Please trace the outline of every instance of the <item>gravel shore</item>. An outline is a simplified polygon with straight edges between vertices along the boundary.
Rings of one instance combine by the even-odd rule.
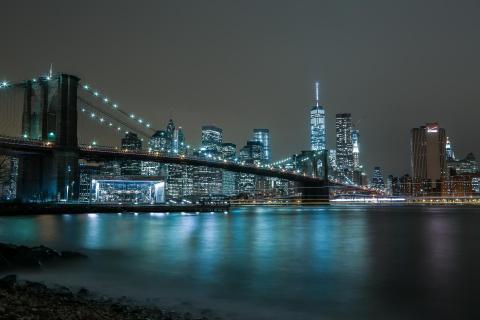
[[[0,319],[13,320],[21,319],[26,320],[93,320],[97,319],[112,320],[116,319],[141,320],[208,320],[213,318],[201,317],[196,317],[189,313],[181,313],[150,306],[143,306],[135,304],[125,298],[115,299],[95,296],[83,288],[74,293],[68,288],[61,286],[48,287],[41,283],[23,280],[19,281],[16,275],[9,275],[0,279]]]

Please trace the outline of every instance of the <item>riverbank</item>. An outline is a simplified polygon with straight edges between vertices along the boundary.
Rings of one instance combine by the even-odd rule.
[[[14,274],[0,278],[0,319],[52,319],[73,320],[96,319],[111,320],[142,320],[146,319],[155,320],[209,320],[205,317],[195,317],[189,313],[181,313],[150,306],[138,305],[126,298],[115,299],[94,295],[86,289],[82,288],[75,292],[64,286],[53,286],[49,287],[41,283],[24,280],[20,281]]]
[[[77,203],[0,203],[0,216],[13,215],[29,215],[52,214],[77,214],[97,212],[108,213],[139,212],[222,212],[230,210],[230,204],[196,205],[145,205],[123,204],[99,204]]]

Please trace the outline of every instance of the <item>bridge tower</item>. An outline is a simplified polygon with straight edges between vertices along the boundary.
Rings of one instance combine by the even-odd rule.
[[[18,193],[23,200],[28,201],[34,200],[53,201],[62,199],[73,200],[78,199],[79,189],[79,176],[77,126],[77,91],[79,79],[75,76],[66,74],[58,74],[45,77],[35,80],[26,81],[25,88],[22,124],[22,136],[27,139],[49,142],[55,145],[50,156],[41,155],[35,155],[21,158],[19,164],[19,181]]]

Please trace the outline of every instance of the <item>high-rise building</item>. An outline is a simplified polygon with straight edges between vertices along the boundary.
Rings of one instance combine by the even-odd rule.
[[[352,182],[353,177],[354,165],[353,147],[352,140],[352,121],[350,113],[342,113],[336,115],[336,151],[337,171],[341,180],[342,178],[347,183]]]
[[[326,149],[326,137],[325,116],[325,112],[324,107],[320,105],[319,98],[319,83],[318,80],[315,84],[315,89],[314,104],[310,110],[310,134],[311,150],[316,151],[321,151]]]
[[[247,143],[240,151],[240,156],[239,154],[240,161],[244,162],[247,164],[252,164],[259,165],[262,163],[263,157],[263,145],[262,143],[258,141],[254,141],[250,140],[251,141],[247,141]]]
[[[89,163],[84,161],[80,161],[79,164],[80,179],[79,184],[80,182],[79,191],[79,201],[84,202],[90,202],[92,197],[92,181],[95,176],[101,175],[104,170],[104,166],[97,163]]]
[[[136,133],[130,132],[129,131],[121,141],[122,149],[125,149],[130,151],[141,150],[142,148],[142,142],[141,140]]]
[[[222,145],[221,152],[223,159],[229,160],[232,161],[236,158],[236,145],[232,143],[223,143]]]
[[[449,137],[447,135],[446,140],[446,160],[448,161],[455,160],[455,156],[453,150]]]
[[[226,196],[232,196],[236,194],[236,182],[237,174],[234,172],[223,170],[222,173],[222,194]],[[236,157],[236,145],[232,143],[223,143],[222,145],[221,152],[222,158],[229,161],[234,161]]]
[[[170,119],[167,125],[166,132],[167,144],[167,148],[168,152],[173,152],[174,146],[174,145],[175,125],[172,119]]]
[[[121,141],[122,149],[133,151],[142,150],[142,142],[136,133],[129,132],[125,136]],[[120,165],[121,175],[130,175],[132,176],[137,175],[141,175],[141,161],[131,160],[123,160]]]
[[[253,141],[256,141],[262,143],[262,151],[263,155],[262,160],[264,163],[268,163],[272,160],[271,159],[270,140],[269,129],[254,129],[253,134]]]
[[[161,152],[165,152],[168,150],[167,133],[165,130],[157,130],[152,136],[149,141],[149,149],[152,151]]]
[[[413,128],[411,131],[411,160],[413,179],[428,180],[434,184],[439,180],[446,175],[446,137],[445,130],[439,127],[438,123],[429,123],[419,128]]]
[[[211,125],[202,126],[201,147],[201,151],[208,153],[219,153],[223,142],[223,131],[221,128]]]
[[[384,190],[385,188],[385,184],[384,180],[380,167],[376,166],[373,171],[372,177],[370,185],[371,187],[380,190]]]
[[[358,129],[352,129],[352,144],[353,162],[353,166],[355,170],[359,169],[360,167],[360,161],[359,156],[360,150],[359,137],[360,137]]]
[[[186,152],[187,147],[185,141],[185,137],[183,132],[182,127],[179,127],[176,131],[174,135],[175,137],[174,148],[178,154],[185,154]]]

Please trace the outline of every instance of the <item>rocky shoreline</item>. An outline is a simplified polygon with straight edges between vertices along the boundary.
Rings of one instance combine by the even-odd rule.
[[[68,288],[61,286],[48,287],[44,284],[25,280],[19,281],[16,275],[11,274],[0,279],[0,319],[11,320],[19,319],[30,320],[56,319],[67,320],[93,320],[97,319],[110,320],[118,319],[127,320],[209,320],[205,317],[195,317],[189,313],[182,313],[164,310],[156,307],[137,305],[125,298],[115,299],[95,296],[83,287],[75,293]]]
[[[48,286],[42,283],[25,280],[19,280],[16,274],[9,274],[0,279],[0,320],[14,320],[18,319],[27,320],[91,320],[99,319],[106,320],[120,319],[131,320],[203,320],[214,319],[210,317],[195,317],[190,313],[184,313],[169,311],[153,306],[139,305],[124,297],[120,299],[114,299],[96,295],[84,288],[75,292],[68,288],[60,285]],[[44,246],[30,247],[11,244],[0,243],[0,274],[17,270],[36,270],[40,271],[44,268],[68,262],[72,262],[88,258],[79,252],[67,251],[57,251]]]

